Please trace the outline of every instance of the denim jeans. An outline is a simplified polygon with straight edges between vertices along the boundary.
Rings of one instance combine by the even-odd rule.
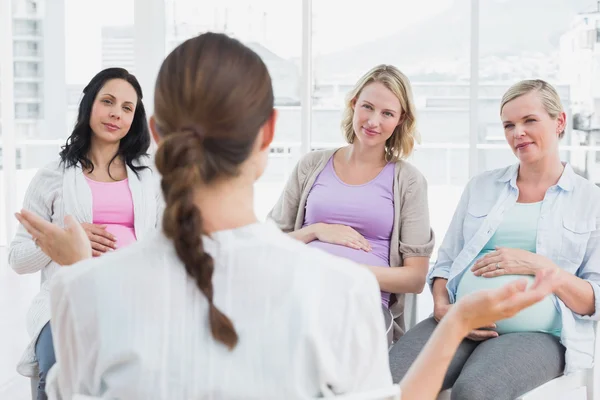
[[[49,370],[56,362],[51,329],[50,322],[48,322],[41,331],[35,347],[35,351],[39,366],[39,380],[37,400],[47,400],[47,396],[45,391],[46,379]]]

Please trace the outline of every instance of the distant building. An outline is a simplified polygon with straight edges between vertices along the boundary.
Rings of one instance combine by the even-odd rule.
[[[57,156],[35,140],[45,140],[64,137],[66,130],[66,94],[64,89],[66,84],[65,69],[64,0],[47,1],[41,0],[9,0],[11,4],[13,71],[13,83],[14,119],[13,123],[16,142],[17,164],[18,168],[31,168],[41,166]],[[3,128],[2,115],[0,117],[0,136]],[[4,53],[0,48],[0,55]]]
[[[570,84],[572,91],[573,108],[577,118],[573,120],[574,129],[576,129],[572,144],[579,144],[591,146],[600,146],[600,9],[593,12],[582,13],[575,17],[569,30],[562,35],[560,42],[560,73],[562,79]],[[591,180],[596,183],[600,183],[600,152],[578,152],[574,155],[573,164],[581,170]]]
[[[54,74],[60,67],[64,72],[64,36],[57,38],[51,33],[60,25],[64,25],[64,19],[60,20],[60,13],[64,14],[64,5],[62,1],[52,5],[52,11],[45,8],[49,5],[45,1],[27,0],[12,0],[12,24],[13,38],[15,130],[17,140],[22,140],[34,138],[55,137],[57,132],[43,132],[43,119],[50,119],[57,130],[61,129],[61,123],[57,122],[55,114],[67,106],[61,102],[65,98],[54,90],[59,87],[64,87],[65,82],[64,74]],[[53,9],[62,6],[61,10]]]
[[[574,20],[569,30],[560,39],[560,77],[571,85],[574,105],[584,112],[590,112],[595,114],[597,122],[600,122],[600,12],[591,12],[578,15]]]
[[[40,122],[43,118],[44,93],[43,88],[44,79],[43,74],[43,66],[44,56],[43,52],[42,25],[44,21],[39,2],[20,1],[13,4],[13,35],[14,81],[15,131],[17,140],[34,137],[39,134]]]

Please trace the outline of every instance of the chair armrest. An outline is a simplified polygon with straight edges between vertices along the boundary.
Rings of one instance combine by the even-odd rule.
[[[589,384],[593,386],[591,392],[593,397],[588,400],[600,400],[600,322],[595,322],[595,341],[594,362],[594,366],[591,371],[591,381]]]

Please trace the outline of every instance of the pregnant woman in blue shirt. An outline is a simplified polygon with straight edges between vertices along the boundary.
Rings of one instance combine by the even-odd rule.
[[[434,316],[420,323],[401,338],[390,353],[390,365],[395,382],[401,380],[439,322],[458,299],[479,290],[499,287],[508,282],[526,276],[532,281],[536,272],[542,269],[558,270],[561,285],[554,295],[506,320],[472,331],[460,346],[445,377],[443,389],[452,388],[452,399],[512,399],[562,374],[593,366],[594,320],[600,320],[600,189],[575,173],[570,165],[560,161],[558,142],[565,132],[566,116],[556,90],[543,80],[521,81],[511,87],[503,97],[500,111],[507,142],[520,162],[509,167],[484,173],[474,178],[466,187],[439,252],[438,259],[428,276],[434,298]]]

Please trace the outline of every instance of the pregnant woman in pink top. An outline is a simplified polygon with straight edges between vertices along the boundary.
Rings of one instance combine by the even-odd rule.
[[[142,99],[142,90],[136,78],[123,68],[109,68],[98,73],[84,89],[75,126],[60,154],[60,159],[40,169],[32,180],[26,193],[23,207],[52,223],[63,227],[65,215],[72,215],[82,224],[89,238],[94,256],[125,247],[156,229],[162,211],[162,203],[158,186],[158,178],[153,175],[147,153],[151,140]],[[49,281],[60,266],[43,253],[21,225],[9,248],[9,263],[18,274],[41,272],[41,290],[34,300],[27,315],[27,327],[31,341],[16,369],[22,374],[30,377],[39,376],[38,399],[46,399],[45,388],[46,374],[55,361],[50,321]]]

